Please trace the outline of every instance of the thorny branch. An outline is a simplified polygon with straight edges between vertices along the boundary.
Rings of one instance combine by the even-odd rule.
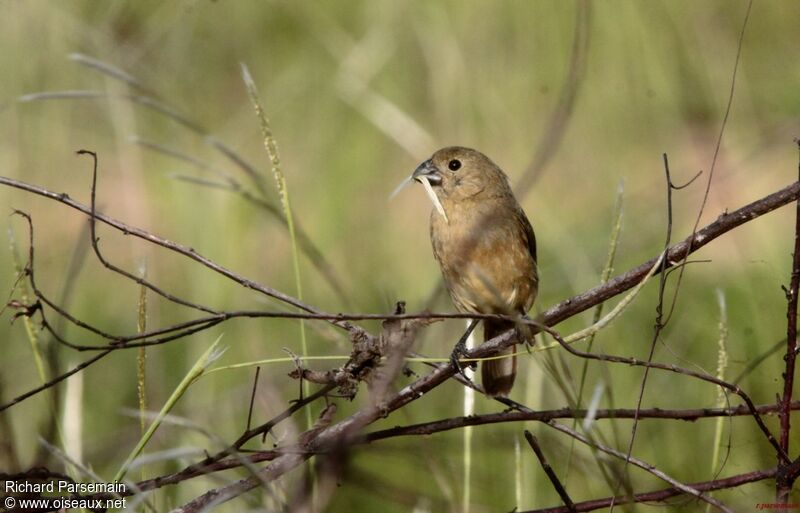
[[[785,370],[783,374],[784,388],[781,400],[780,431],[780,446],[787,454],[789,450],[790,418],[794,379],[796,358],[798,350],[797,337],[798,294],[800,290],[800,200],[796,205],[793,259],[790,286],[786,292],[787,304],[787,333],[785,361]],[[776,500],[780,503],[787,503],[792,486],[798,474],[787,472],[786,462],[779,462],[776,483]],[[800,180],[800,162],[798,168],[798,180]],[[800,140],[797,145],[800,147]]]

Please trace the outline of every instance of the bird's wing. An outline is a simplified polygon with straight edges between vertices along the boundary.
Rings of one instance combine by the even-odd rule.
[[[517,213],[520,223],[523,228],[523,233],[527,241],[528,248],[529,252],[532,257],[534,262],[538,261],[537,257],[536,242],[535,235],[531,224],[524,212],[520,209]]]

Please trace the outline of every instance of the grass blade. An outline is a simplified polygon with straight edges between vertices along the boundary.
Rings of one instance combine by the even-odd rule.
[[[131,452],[113,479],[115,481],[121,481],[124,477],[133,460],[140,454],[155,432],[161,424],[164,417],[170,412],[181,397],[185,394],[188,389],[222,353],[216,349],[221,339],[221,335],[214,342],[200,357],[184,377],[168,399],[135,447]]]

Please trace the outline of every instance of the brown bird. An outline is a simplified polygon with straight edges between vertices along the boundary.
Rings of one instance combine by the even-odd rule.
[[[459,312],[524,316],[534,303],[538,289],[536,246],[534,232],[530,223],[514,196],[506,176],[498,166],[479,151],[463,147],[448,147],[439,150],[415,169],[412,178],[424,184],[436,208],[430,216],[430,234],[434,254],[440,265],[446,288]],[[507,396],[513,385],[516,374],[516,356],[482,362],[482,386],[489,396]],[[485,320],[484,324],[484,340],[488,340],[517,326],[517,342],[530,342],[529,329],[513,321]],[[456,346],[451,357],[459,371],[463,373],[457,358],[465,352],[464,341],[478,322],[474,320],[464,337]],[[510,346],[500,354],[515,353],[515,346]]]

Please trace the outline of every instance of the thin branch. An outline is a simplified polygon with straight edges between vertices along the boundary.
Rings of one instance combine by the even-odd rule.
[[[767,196],[735,211],[721,214],[716,220],[682,241],[670,247],[666,259],[670,267],[677,265],[689,254],[694,253],[712,240],[742,224],[796,200],[800,194],[800,182],[795,182],[785,188]],[[542,322],[552,327],[570,317],[633,287],[650,271],[658,257],[654,258],[624,273],[613,278],[606,283],[563,301],[545,311],[541,317]]]
[[[101,213],[95,213],[94,217],[98,220],[117,229],[126,235],[130,235],[182,255],[231,280],[246,288],[251,289],[305,311],[309,313],[324,313],[319,310],[271,287],[257,283],[234,272],[198,253],[194,249],[158,236],[140,228],[134,227]],[[34,185],[6,177],[0,176],[0,184],[27,191],[62,203],[87,215],[92,216],[91,208],[72,199],[65,193],[56,193]],[[344,321],[331,320],[333,324],[349,332],[354,337],[364,336],[366,332],[361,328]]]
[[[738,39],[736,53],[725,111],[716,143],[708,176],[703,199],[694,225],[693,232],[697,232],[698,227],[708,199],[721,144],[727,125],[733,102],[738,70],[741,59],[744,37],[748,23],[753,3],[753,0],[749,0],[742,23]]]
[[[96,233],[96,197],[98,170],[98,158],[95,152],[82,149],[77,151],[77,155],[90,155],[93,161],[93,165],[90,198],[90,228],[91,244],[95,254],[99,261],[108,269],[140,285],[145,287],[168,300],[177,304],[211,314],[217,313],[215,310],[180,298],[168,293],[147,280],[144,277],[133,274],[110,263],[102,254],[99,248],[99,239]]]
[[[390,428],[365,434],[363,440],[367,443],[402,436],[430,435],[436,433],[465,427],[500,423],[533,421],[546,422],[558,419],[582,419],[586,417],[588,410],[583,409],[559,408],[561,409],[535,411],[531,410],[511,411],[450,418],[434,421]],[[656,408],[639,410],[639,419],[665,419],[691,422],[705,418],[748,416],[752,413],[745,404],[736,407],[722,408],[669,409]],[[597,420],[612,419],[634,419],[636,409],[601,409],[594,412],[593,419]],[[755,406],[758,414],[779,414],[781,406],[776,404]],[[793,411],[800,410],[800,401],[793,401],[790,406]]]
[[[36,387],[16,397],[10,401],[0,406],[0,412],[1,412],[31,397],[60,383],[75,374],[83,370],[101,359],[111,353],[114,349],[109,349],[100,352],[71,369]]]
[[[549,464],[535,436],[529,431],[525,429],[524,434],[525,438],[536,455],[544,471],[550,480],[554,488],[564,503],[570,513],[576,513],[574,504],[566,490]]]
[[[661,502],[684,493],[677,488],[671,487],[660,490],[635,494],[631,497],[620,496],[597,499],[576,503],[574,508],[579,512],[585,512],[608,508],[612,503],[623,504],[653,502]],[[777,468],[772,469],[750,472],[711,481],[692,483],[686,485],[698,491],[704,492],[737,487],[747,484],[773,478],[777,472]],[[570,513],[566,506],[521,511],[517,513]]]
[[[783,374],[784,385],[783,394],[780,402],[781,406],[780,427],[780,445],[784,451],[789,452],[789,443],[791,426],[790,417],[790,406],[792,398],[796,358],[798,350],[797,337],[798,293],[800,289],[800,200],[796,205],[796,218],[794,239],[794,248],[790,287],[786,292],[787,302],[787,333],[785,361],[785,370]],[[776,499],[778,503],[787,504],[794,479],[784,471],[784,464],[779,461],[779,471],[776,483]],[[798,169],[798,180],[800,180],[800,163]]]
[[[257,388],[260,372],[261,367],[257,366],[254,378],[248,410],[248,415],[247,420],[246,427],[245,431],[250,431],[251,427],[252,416],[255,399]]]
[[[301,309],[307,313],[284,312],[266,316],[328,320],[333,324],[349,331],[355,336],[366,334],[364,330],[347,322],[351,320],[372,319],[408,319],[425,317],[418,314],[393,315],[351,314],[333,314],[322,312],[283,293],[245,278],[197,253],[193,249],[157,236],[145,230],[133,227],[102,213],[96,213],[96,219],[123,232],[185,256],[247,288],[252,289]],[[795,182],[788,186],[732,212],[721,214],[718,219],[683,241],[671,247],[666,256],[670,267],[678,264],[686,255],[696,251],[721,235],[743,224],[800,198],[800,182]],[[654,258],[592,289],[556,304],[542,314],[541,320],[548,325],[553,326],[568,318],[611,298],[635,286],[650,271],[658,257]],[[0,175],[0,184],[15,188],[57,201],[91,217],[91,209],[63,193],[56,193],[34,185]],[[496,316],[482,316],[474,314],[435,314],[435,318],[500,318]]]
[[[662,331],[669,319],[663,320],[664,298],[668,276],[666,271],[667,259],[662,262],[659,284],[654,327],[647,358],[647,364],[652,362],[657,344]],[[672,194],[675,187],[672,181],[667,153],[663,153],[663,160],[666,183],[667,201],[666,209],[667,219],[666,236],[664,245],[665,251],[669,248],[671,242],[673,226],[673,217]],[[639,417],[635,414],[627,450],[627,456],[623,470],[623,475],[618,479],[613,493],[616,496],[623,485],[623,477],[630,458],[632,454],[636,437]],[[650,369],[649,365],[645,367],[639,388],[636,406],[636,411],[641,410]],[[676,286],[675,296],[677,296],[677,288],[680,284],[680,280]],[[682,186],[684,187],[692,182],[694,178]],[[613,502],[609,510],[613,511],[614,506]],[[685,268],[681,265],[681,274]]]
[[[769,442],[775,449],[779,459],[787,464],[791,461],[774,436],[764,422],[751,399],[739,386],[731,384],[707,373],[683,368],[673,365],[654,362],[647,362],[633,358],[608,355],[596,353],[589,353],[576,349],[565,342],[558,332],[546,326],[538,325],[542,330],[552,335],[561,346],[573,355],[590,359],[658,369],[693,377],[719,386],[737,395],[744,401],[756,423]]]
[[[641,469],[663,480],[682,492],[695,497],[715,507],[721,511],[728,513],[733,513],[732,510],[717,500],[692,487],[678,481],[652,465],[636,458],[631,457],[622,452],[589,440],[588,438],[565,425],[552,421],[547,423],[547,425],[605,453],[615,457],[620,458]]]

